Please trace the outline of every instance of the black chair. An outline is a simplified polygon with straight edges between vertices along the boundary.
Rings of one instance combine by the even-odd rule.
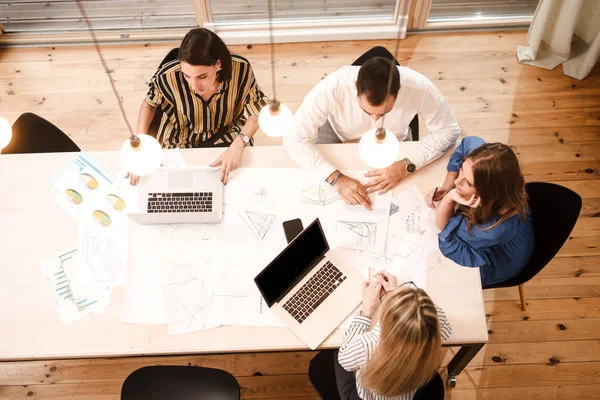
[[[524,284],[531,279],[547,265],[558,252],[569,237],[578,218],[582,205],[582,199],[578,194],[567,188],[556,184],[541,182],[526,183],[526,188],[529,198],[529,205],[533,219],[534,234],[536,242],[536,246],[530,261],[518,275],[503,282],[483,287],[483,289],[488,289],[518,286],[522,310],[526,311],[526,305],[524,291]]]
[[[65,152],[78,152],[82,150],[70,139],[68,135],[51,123],[38,115],[31,113],[23,113],[15,122],[12,126],[12,138],[10,143],[2,150],[2,154],[46,153]]]
[[[148,366],[136,370],[127,377],[121,389],[121,400],[240,400],[240,387],[236,379],[228,372],[218,369],[199,367],[177,366]]]
[[[351,64],[353,66],[361,66],[367,60],[373,57],[383,57],[394,61],[399,67],[400,65],[393,55],[383,46],[376,46],[365,53]],[[413,119],[409,124],[412,134],[412,141],[419,141],[419,125],[418,114]]]
[[[310,361],[308,374],[311,384],[322,400],[341,400],[337,390],[334,366],[338,353],[337,349],[322,350]],[[445,389],[443,381],[438,373],[425,385],[415,392],[414,400],[444,400]]]
[[[148,130],[148,134],[156,138],[158,133],[158,129],[159,129],[163,113],[160,107],[156,108],[155,113]],[[162,68],[165,64],[174,60],[178,58],[179,48],[172,48],[159,65],[158,69]]]

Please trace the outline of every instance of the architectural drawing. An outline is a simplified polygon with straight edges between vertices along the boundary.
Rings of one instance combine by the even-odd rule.
[[[257,212],[249,211],[244,211],[246,218],[242,218],[244,221],[259,240],[263,240],[273,224],[274,220],[275,222],[276,215]]]
[[[335,203],[340,200],[340,196],[335,189],[322,185],[318,185],[302,190],[301,195],[301,202],[304,203],[319,206],[324,206]]]
[[[342,221],[337,221],[336,233],[341,235],[346,239],[351,238],[351,240],[355,241],[355,248],[362,248],[375,245],[377,238],[377,223],[375,222]]]
[[[426,231],[421,225],[421,215],[415,215],[415,212],[413,212],[407,216],[403,220],[403,227],[406,232],[413,234],[424,235]]]

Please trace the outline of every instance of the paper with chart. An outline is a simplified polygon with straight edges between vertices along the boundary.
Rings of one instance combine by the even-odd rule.
[[[101,312],[103,308],[110,304],[110,288],[106,288],[92,285],[90,286],[83,284],[76,288],[74,284],[75,280],[83,278],[78,276],[76,262],[75,258],[77,253],[77,249],[75,249],[44,260],[41,263],[48,288],[60,319],[61,323],[69,323],[93,312]]]
[[[102,227],[106,232],[110,233],[126,220],[125,211],[130,208],[129,200],[131,196],[131,191],[125,184],[124,180],[117,179],[113,174],[83,151],[78,156],[60,171],[50,184],[57,192],[56,201],[71,215],[87,225]]]

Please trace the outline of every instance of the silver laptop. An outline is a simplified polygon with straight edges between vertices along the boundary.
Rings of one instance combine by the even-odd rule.
[[[140,224],[170,224],[193,223],[217,223],[222,221],[222,209],[223,185],[220,180],[221,174],[220,169],[201,167],[187,167],[185,168],[162,168],[153,174],[141,179],[137,187],[137,213],[128,214],[131,219]]]
[[[317,219],[293,240],[270,264],[255,277],[255,282],[271,311],[313,350],[320,345],[361,302],[361,298],[363,278],[351,267],[347,266],[333,258],[319,220]]]

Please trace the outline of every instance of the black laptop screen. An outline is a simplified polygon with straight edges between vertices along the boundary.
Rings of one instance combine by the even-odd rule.
[[[270,306],[283,297],[288,289],[304,276],[313,262],[318,258],[327,252],[329,248],[318,219],[317,219],[293,240],[263,271],[256,276],[255,281],[267,303]]]

